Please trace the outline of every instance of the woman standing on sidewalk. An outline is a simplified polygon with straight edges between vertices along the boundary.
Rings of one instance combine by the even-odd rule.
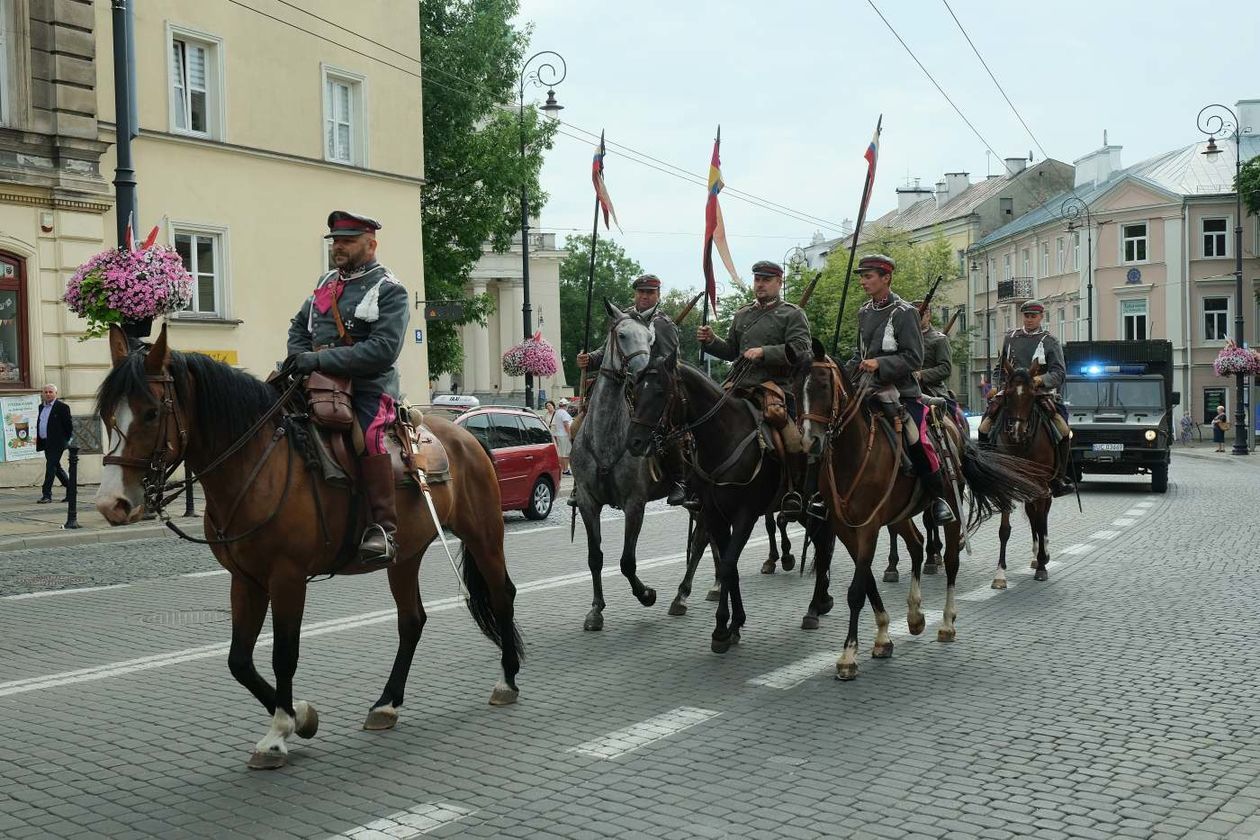
[[[1216,417],[1212,420],[1213,436],[1213,442],[1217,444],[1216,452],[1224,452],[1225,434],[1229,427],[1229,423],[1224,406],[1218,406]]]
[[[570,474],[569,463],[569,458],[571,450],[570,431],[572,417],[567,410],[568,402],[562,399],[556,409],[553,403],[548,403],[550,413],[548,419],[548,425],[553,435],[557,447],[562,474],[566,475]]]

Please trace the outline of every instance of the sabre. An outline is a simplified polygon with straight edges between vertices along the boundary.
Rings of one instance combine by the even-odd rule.
[[[435,530],[442,544],[455,575],[459,589],[464,598],[468,600],[470,596],[462,581],[462,572],[449,547],[429,489],[423,471],[418,468],[412,468],[419,483],[422,494],[426,502],[427,508],[435,526]]]

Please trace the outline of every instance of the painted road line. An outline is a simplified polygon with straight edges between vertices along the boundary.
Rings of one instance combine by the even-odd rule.
[[[922,637],[926,632],[926,628],[939,623],[943,616],[943,612],[939,610],[924,610],[925,622],[925,631],[918,636],[910,634],[907,621],[904,616],[901,618],[890,623],[889,632],[892,637],[904,637],[908,639],[914,639]]]
[[[1016,582],[1008,577],[1006,590],[995,589],[990,585],[967,592],[957,596],[957,600],[969,602],[978,602],[990,599],[1016,587]]]
[[[100,586],[53,590],[47,590],[3,596],[2,600],[24,600],[58,595],[77,594],[124,588],[128,587],[132,584],[116,584]]]
[[[1146,515],[1149,511],[1146,509],[1139,507],[1135,507],[1124,512],[1124,516],[1141,516]]]
[[[454,823],[475,813],[474,809],[448,803],[434,803],[417,806],[405,811],[400,811],[362,826],[334,836],[330,840],[349,838],[353,840],[394,840],[398,838],[412,838]]]
[[[1012,570],[1008,568],[1008,575],[1018,574],[1029,575],[1034,574],[1035,569],[1030,565]],[[1061,566],[1061,562],[1056,560],[1049,560],[1046,564],[1046,569],[1049,570]]]
[[[1078,543],[1061,549],[1059,553],[1066,555],[1081,555],[1087,553],[1095,548],[1092,544],[1086,543]]]
[[[574,747],[570,751],[601,759],[613,759],[673,735],[718,716],[721,712],[691,707],[680,707],[657,716]]]
[[[517,534],[530,534],[555,530],[566,529],[570,526],[567,524],[559,525],[545,525],[532,528],[518,529],[507,531],[505,536],[509,536]],[[673,509],[664,509],[666,510],[647,511],[643,512],[645,517],[661,515],[680,512]],[[624,519],[623,515],[614,514],[609,516],[600,516],[600,523],[611,522]]]
[[[1114,520],[1112,524],[1118,527],[1125,527],[1130,526],[1135,523],[1135,518],[1119,518]]]
[[[1093,540],[1109,540],[1118,536],[1122,532],[1115,530],[1102,530],[1094,533],[1089,536],[1088,539]]]
[[[1136,502],[1134,506],[1137,507],[1152,507],[1155,503],[1152,501],[1146,500],[1144,501]]]
[[[217,569],[215,570],[192,573],[181,574],[180,577],[187,578],[199,578],[228,574],[227,569]]]

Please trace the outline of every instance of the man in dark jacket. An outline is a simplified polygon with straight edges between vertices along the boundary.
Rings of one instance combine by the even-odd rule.
[[[41,497],[37,503],[45,504],[53,502],[51,494],[54,477],[67,489],[69,485],[69,477],[60,465],[60,460],[73,435],[73,425],[69,406],[58,398],[58,390],[55,385],[49,384],[42,387],[42,402],[39,408],[36,439],[36,449],[43,452],[46,460],[46,467]]]
[[[953,368],[952,356],[948,336],[933,327],[930,310],[923,312],[920,322],[922,333],[924,356],[921,369],[914,374],[924,394],[935,397],[949,398],[948,382]],[[922,306],[922,301],[915,301],[911,304],[917,309]]]
[[[365,452],[361,464],[362,485],[373,517],[362,538],[356,560],[360,565],[392,563],[396,555],[394,537],[397,527],[392,462],[385,445],[385,436],[397,418],[397,402],[401,397],[397,364],[409,318],[409,301],[406,289],[388,269],[376,261],[377,231],[383,226],[369,217],[338,210],[329,214],[327,239],[332,239],[332,260],[337,269],[324,275],[291,322],[288,337],[288,350],[295,373],[308,374],[316,370],[352,380],[354,409],[364,434]],[[339,315],[346,334],[342,339],[334,312]]]

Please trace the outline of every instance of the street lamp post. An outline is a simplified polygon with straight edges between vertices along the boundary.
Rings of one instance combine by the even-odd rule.
[[[520,138],[520,152],[522,169],[521,204],[522,300],[523,341],[529,339],[532,329],[529,263],[529,214],[528,181],[526,177],[525,99],[526,84],[548,88],[547,99],[541,109],[547,116],[554,117],[563,108],[555,99],[554,87],[563,82],[567,73],[567,67],[562,56],[554,51],[541,51],[529,57],[523,64],[519,78],[519,102],[518,119]],[[533,375],[526,371],[524,387],[525,407],[533,409]],[[530,67],[539,57],[543,59],[532,72]]]
[[[797,245],[793,245],[784,253],[782,265],[786,275],[791,276],[791,267],[794,261],[798,261],[803,266],[801,270],[802,276],[804,273],[804,269],[808,267],[808,256],[803,247]]]
[[[1075,232],[1078,237],[1077,223],[1083,214],[1085,218],[1085,225],[1087,232],[1087,340],[1093,341],[1093,279],[1092,256],[1092,218],[1087,204],[1077,196],[1070,196],[1060,205],[1060,216],[1068,222],[1068,232]]]
[[[1227,105],[1213,104],[1202,108],[1197,117],[1197,125],[1200,131],[1209,136],[1208,146],[1202,154],[1210,156],[1218,154],[1222,151],[1216,144],[1215,136],[1232,130],[1236,155],[1236,175],[1235,182],[1236,208],[1234,242],[1236,295],[1235,308],[1234,340],[1242,347],[1245,343],[1242,242],[1243,238],[1241,192],[1238,181],[1242,164],[1241,155],[1241,130],[1237,116]],[[1246,389],[1245,374],[1239,371],[1236,375],[1235,420],[1235,440],[1232,451],[1234,455],[1249,455],[1247,412],[1244,404]]]

